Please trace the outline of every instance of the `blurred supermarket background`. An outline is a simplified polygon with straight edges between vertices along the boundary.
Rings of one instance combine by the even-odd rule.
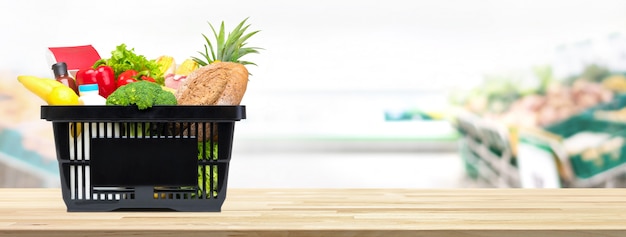
[[[57,187],[59,182],[51,124],[39,118],[39,106],[44,103],[16,82],[17,75],[53,76],[46,55],[48,47],[93,45],[104,58],[119,44],[124,43],[150,59],[169,54],[181,62],[204,48],[202,34],[211,33],[207,21],[216,24],[223,20],[229,28],[248,16],[251,29],[262,31],[250,40],[250,45],[265,48],[261,53],[246,59],[259,65],[248,67],[252,75],[242,104],[247,106],[248,119],[237,123],[229,187],[379,187],[424,188],[522,187],[526,188],[581,187],[623,187],[626,174],[626,118],[624,114],[626,83],[626,1],[616,0],[499,0],[425,0],[261,1],[139,0],[133,1],[111,0],[104,2],[69,0],[61,1],[26,0],[0,2],[0,187]]]

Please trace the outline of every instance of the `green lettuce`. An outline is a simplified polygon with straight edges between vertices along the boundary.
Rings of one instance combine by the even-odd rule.
[[[211,196],[211,192],[209,191],[213,191],[213,196],[217,196],[218,186],[217,188],[218,180],[218,165],[208,165],[204,166],[198,166],[198,187],[200,192],[199,195],[202,195],[203,188],[208,190],[205,192],[207,196]],[[208,141],[206,142],[198,142],[198,159],[201,160],[205,159],[218,160],[218,144],[215,142]],[[211,179],[214,185],[211,190],[211,183]],[[211,144],[214,147],[211,150]]]
[[[111,57],[107,59],[105,58],[99,60],[95,62],[93,68],[97,68],[98,66],[105,65],[109,66],[113,69],[116,79],[122,73],[128,70],[135,70],[141,75],[145,75],[154,78],[158,85],[164,85],[164,72],[162,72],[156,60],[148,60],[145,56],[134,53],[134,48],[128,49],[125,44],[120,44],[111,53]]]

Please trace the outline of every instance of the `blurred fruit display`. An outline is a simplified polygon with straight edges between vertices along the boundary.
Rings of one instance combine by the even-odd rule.
[[[487,76],[483,85],[473,90],[470,95],[458,101],[459,105],[468,111],[481,116],[486,119],[512,126],[531,127],[542,127],[563,120],[598,104],[610,102],[616,94],[626,91],[626,78],[623,74],[610,72],[606,69],[596,65],[589,65],[581,75],[559,80],[553,77],[551,68],[547,66],[535,68],[530,78],[523,82],[514,76],[507,77],[503,76]],[[535,84],[531,88],[527,84]],[[529,80],[534,82],[528,83]]]
[[[510,187],[550,188],[555,187],[601,187],[610,186],[611,180],[625,176],[626,172],[626,106],[626,77],[623,73],[612,72],[600,65],[588,65],[580,75],[557,79],[553,75],[550,66],[536,67],[530,76],[487,76],[483,85],[474,90],[462,100],[456,100],[462,112],[457,118],[456,124],[463,137],[461,141],[464,148],[461,154],[465,162],[470,177],[479,177],[477,170],[485,170],[480,164],[485,164],[490,170],[488,175],[482,175],[484,179],[493,179],[495,172],[498,182],[492,182],[493,186]],[[470,151],[475,155],[469,159],[467,155]],[[554,167],[548,172],[545,167]]]

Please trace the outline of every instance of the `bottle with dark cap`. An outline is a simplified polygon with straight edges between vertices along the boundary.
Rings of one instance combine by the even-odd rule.
[[[67,68],[67,64],[64,62],[59,62],[52,65],[52,69],[56,80],[69,87],[74,90],[77,95],[79,94],[78,88],[76,83],[74,79],[69,74]]]

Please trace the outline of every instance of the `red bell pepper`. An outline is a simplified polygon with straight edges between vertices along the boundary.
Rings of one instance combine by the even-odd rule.
[[[99,94],[105,98],[107,98],[116,88],[116,82],[114,72],[110,66],[102,65],[94,69],[93,68],[83,69],[79,70],[76,75],[76,81],[78,85],[89,84],[98,84],[99,90]]]
[[[95,74],[95,70],[91,68],[87,68],[89,69],[81,69],[77,72],[75,80],[76,80],[77,85],[96,84],[97,84],[97,80]]]

